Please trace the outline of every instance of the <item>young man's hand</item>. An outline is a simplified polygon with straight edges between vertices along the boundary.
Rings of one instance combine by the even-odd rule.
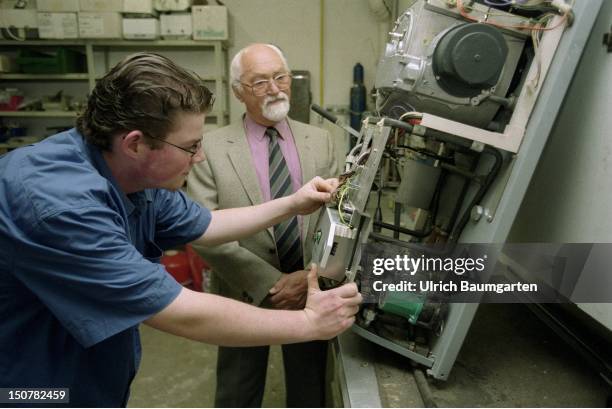
[[[334,178],[325,180],[317,176],[305,184],[296,192],[291,196],[293,203],[293,207],[294,213],[302,215],[310,214],[319,208],[324,203],[331,201],[331,194],[337,187],[339,183],[338,179]]]
[[[362,296],[358,291],[355,283],[345,284],[332,290],[322,291],[319,289],[317,274],[318,268],[313,264],[308,275],[308,296],[305,309],[303,311],[307,318],[307,322],[310,327],[308,330],[313,332],[315,339],[330,339],[349,328],[355,321],[355,314],[359,311],[359,306],[362,301]]]

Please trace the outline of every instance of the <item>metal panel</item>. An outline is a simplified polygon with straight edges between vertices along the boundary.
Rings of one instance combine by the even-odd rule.
[[[576,1],[575,8],[575,20],[573,26],[567,29],[558,48],[527,127],[521,148],[512,161],[512,166],[508,166],[506,175],[499,178],[496,186],[503,189],[499,204],[492,219],[482,218],[477,222],[473,222],[467,225],[459,241],[470,243],[504,243],[507,238],[529,184],[568,89],[603,0]],[[436,363],[429,373],[437,377],[445,378],[451,370],[477,308],[477,304],[458,304],[452,306],[450,313],[452,318],[448,323],[454,328],[447,328],[432,349],[432,355],[436,358]],[[483,207],[495,208],[495,194],[491,194],[484,198]]]
[[[382,407],[378,391],[378,386],[374,366],[370,363],[375,359],[368,345],[366,345],[358,338],[353,334],[348,332],[339,336],[334,342],[333,346],[337,353],[339,367],[335,369],[339,372],[340,384],[344,407]]]

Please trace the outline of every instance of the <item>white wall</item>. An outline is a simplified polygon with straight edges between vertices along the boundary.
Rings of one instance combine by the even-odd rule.
[[[380,56],[378,48],[379,29],[377,20],[370,10],[367,0],[226,0],[225,3],[230,13],[233,44],[229,50],[229,60],[241,48],[253,42],[272,42],[283,50],[292,69],[307,70],[311,73],[311,90],[314,103],[321,103],[320,76],[320,1],[324,2],[324,87],[323,96],[325,105],[348,105],[350,88],[352,84],[352,68],[358,61],[364,66],[366,87],[369,91],[373,84],[376,63]],[[243,111],[240,104],[232,97],[230,107],[232,121],[238,119]]]

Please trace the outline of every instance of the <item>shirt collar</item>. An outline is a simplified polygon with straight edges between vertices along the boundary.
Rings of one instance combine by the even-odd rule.
[[[250,117],[248,113],[245,113],[243,120],[247,134],[254,135],[257,140],[260,141],[265,137],[265,133],[267,126],[262,125],[256,122]],[[276,129],[281,139],[285,139],[286,136],[291,135],[291,133],[287,118],[285,118],[272,126]]]

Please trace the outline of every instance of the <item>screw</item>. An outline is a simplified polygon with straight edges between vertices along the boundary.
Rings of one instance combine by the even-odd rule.
[[[482,206],[478,205],[477,205],[473,207],[471,211],[471,217],[473,221],[478,222],[481,218],[484,213],[484,209]]]

